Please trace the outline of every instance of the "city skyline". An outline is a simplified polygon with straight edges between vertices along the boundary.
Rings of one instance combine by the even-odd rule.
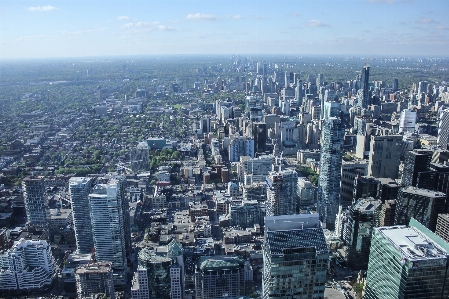
[[[315,54],[354,55],[422,55],[445,56],[449,45],[449,23],[444,15],[449,5],[447,1],[377,0],[355,1],[279,1],[275,2],[261,1],[226,1],[222,2],[206,1],[157,1],[149,3],[142,1],[4,1],[0,7],[0,59],[13,59],[63,57],[155,55],[166,54],[294,54],[305,55]]]

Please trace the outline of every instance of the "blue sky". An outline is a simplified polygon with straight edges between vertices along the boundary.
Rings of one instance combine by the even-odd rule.
[[[119,55],[174,54],[301,54],[410,55],[426,55],[449,56],[449,0],[298,0],[294,1],[272,0],[268,1],[242,0],[201,1],[191,0],[163,1],[65,0],[19,1],[1,0],[0,5],[0,59]]]

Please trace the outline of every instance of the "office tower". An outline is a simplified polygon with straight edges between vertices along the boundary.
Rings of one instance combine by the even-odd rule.
[[[371,198],[362,199],[353,204],[346,216],[346,222],[344,223],[343,234],[343,239],[349,249],[348,251],[347,258],[348,263],[352,270],[366,269],[368,265],[369,253],[371,242],[371,234],[373,228],[379,226],[379,221],[382,201]]]
[[[424,172],[429,170],[430,162],[432,155],[432,151],[428,150],[421,150],[417,149],[415,150],[406,152],[404,159],[404,166],[402,180],[402,185],[407,186],[416,186],[419,172]]]
[[[372,237],[364,298],[369,299],[396,299],[415,298],[419,299],[434,298],[449,298],[449,281],[447,272],[449,251],[449,244],[439,238],[416,221],[412,220],[409,227],[403,226],[395,226],[374,228]]]
[[[323,126],[321,134],[321,146],[320,169],[318,187],[318,204],[317,209],[319,213],[321,221],[326,224],[327,227],[332,230],[335,224],[335,219],[340,201],[340,188],[341,172],[344,132],[339,118],[332,117],[323,121]]]
[[[14,293],[22,291],[41,291],[47,288],[50,288],[56,276],[56,263],[52,255],[50,245],[44,240],[36,240],[38,241],[21,239],[12,246],[9,250],[0,252],[0,293],[5,294],[10,293]]]
[[[379,226],[392,226],[394,225],[394,221],[396,208],[396,200],[386,200],[382,205],[380,215]]]
[[[281,298],[324,298],[324,293],[329,254],[323,230],[320,225],[318,214],[298,214],[294,215],[273,216],[265,218],[265,226],[263,252],[263,264],[262,295],[262,299]]]
[[[369,162],[368,175],[378,178],[390,178],[395,179],[398,177],[399,169],[400,158],[402,143],[402,136],[398,135],[386,135],[384,136],[371,136]]]
[[[242,156],[240,164],[241,169],[238,171],[240,176],[244,179],[244,184],[247,185],[257,182],[265,182],[266,177],[271,170],[273,165],[275,162],[275,157],[272,155],[261,155],[257,158],[249,159]]]
[[[252,124],[252,132],[254,140],[254,152],[257,153],[264,153],[266,149],[267,136],[267,132],[266,123],[260,122],[256,122]]]
[[[92,248],[94,247],[91,218],[89,200],[88,196],[92,188],[92,178],[76,177],[69,178],[69,189],[72,208],[72,213],[75,235],[77,252],[81,254],[86,254],[91,253]]]
[[[45,183],[43,178],[31,177],[26,177],[22,182],[22,186],[25,206],[27,218],[27,224],[31,226],[39,226],[43,227],[48,225],[48,222],[50,218],[48,203],[48,198],[45,193]]]
[[[369,66],[365,66],[362,70],[361,79],[361,86],[359,91],[357,95],[357,105],[358,107],[367,109],[370,104],[369,97],[369,71],[370,67]]]
[[[239,162],[241,156],[248,156],[252,158],[254,157],[254,139],[246,137],[239,136],[237,135],[238,136],[233,136],[229,145],[228,151],[229,157],[229,162]]]
[[[333,101],[329,102],[324,102],[323,113],[321,116],[321,119],[327,119],[330,117],[339,117],[340,115],[340,103]]]
[[[303,91],[302,80],[298,80],[297,82],[296,80],[295,95],[295,100],[298,105],[298,106],[302,106],[303,102]]]
[[[170,269],[174,263],[170,257],[162,255],[157,255],[155,251],[151,250],[149,247],[145,247],[138,253],[139,275],[139,279],[147,282],[147,285],[143,284],[141,287],[139,284],[140,293],[145,293],[145,290],[148,290],[148,296],[144,298],[155,299],[170,299],[170,290],[171,286],[170,275]]]
[[[448,149],[449,139],[449,109],[442,109],[439,115],[439,121],[438,136],[437,143],[439,148],[444,150]]]
[[[359,176],[355,178],[353,188],[353,201],[356,202],[360,199],[371,197],[376,198],[381,195],[381,182],[377,179],[373,177],[365,176]]]
[[[304,207],[311,206],[315,205],[316,201],[316,193],[317,189],[307,178],[303,177],[299,177],[298,180],[298,190],[297,188],[298,196],[298,200],[297,209],[299,210],[300,207]]]
[[[436,230],[435,232],[436,234],[447,242],[449,242],[449,214],[439,214],[437,220]]]
[[[397,91],[399,89],[399,85],[398,78],[394,78],[393,81],[392,87],[393,91]]]
[[[125,274],[127,266],[125,240],[125,227],[123,206],[124,194],[123,189],[124,177],[106,177],[104,183],[97,183],[89,196],[92,230],[96,260],[102,262],[112,262],[112,267],[114,274],[114,282],[116,289],[123,287],[125,283]]]
[[[98,294],[105,294],[109,298],[114,299],[116,298],[115,293],[113,277],[112,266],[110,262],[97,262],[95,263],[91,263],[86,265],[82,265],[77,268],[75,276],[77,287],[77,292],[78,298],[89,298]]]
[[[318,74],[316,80],[316,85],[318,88],[324,85],[324,75],[322,74]]]
[[[342,161],[341,175],[340,196],[340,203],[343,207],[350,206],[353,202],[353,198],[354,180],[358,177],[362,176],[366,176],[368,172],[368,161],[364,160],[360,161]]]
[[[297,172],[294,170],[283,170],[285,171],[274,172],[276,171],[270,172],[266,178],[267,188],[266,216],[288,215],[296,213],[296,208],[297,202],[296,198],[297,194]]]
[[[435,231],[436,227],[438,214],[446,212],[446,200],[447,202],[446,194],[425,189],[421,189],[409,186],[409,187],[400,188],[396,202],[395,224],[400,225],[404,225],[408,223],[412,217],[418,221],[423,225],[432,231]]]
[[[236,298],[245,295],[245,267],[244,262],[240,257],[220,256],[201,256],[195,269],[195,284],[196,298],[201,299],[207,299],[227,297]]]
[[[404,109],[401,113],[400,118],[399,129],[399,133],[405,132],[409,132],[413,133],[415,130],[417,112],[408,109]]]
[[[388,200],[395,200],[397,197],[398,192],[401,186],[394,180],[393,180],[389,178],[378,178],[381,184],[381,190],[380,194],[382,202],[384,202]]]

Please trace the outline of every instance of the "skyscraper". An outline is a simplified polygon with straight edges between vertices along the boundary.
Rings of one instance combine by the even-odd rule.
[[[437,143],[439,148],[446,150],[448,148],[449,142],[449,109],[444,109],[440,112],[439,117],[439,121],[438,138]]]
[[[358,101],[357,105],[361,108],[363,108],[367,109],[370,104],[369,97],[369,71],[370,67],[369,66],[365,66],[362,70],[361,79],[361,92],[358,93]]]
[[[399,133],[404,132],[414,132],[415,130],[416,120],[417,116],[417,112],[408,109],[404,109],[401,113],[400,118],[399,129]]]
[[[48,203],[48,198],[45,193],[45,183],[43,178],[31,177],[26,177],[22,182],[22,186],[23,190],[25,207],[27,218],[27,225],[42,229],[48,234],[50,214]]]
[[[296,208],[297,202],[296,198],[297,194],[297,172],[294,170],[283,170],[285,171],[274,172],[270,172],[266,178],[267,188],[267,193],[266,214],[267,216],[290,215],[296,213]]]
[[[90,208],[93,238],[95,250],[95,256],[97,261],[112,262],[112,267],[114,274],[114,280],[115,286],[119,288],[124,286],[125,282],[125,274],[127,266],[125,244],[125,226],[122,207],[123,195],[123,189],[124,177],[113,177],[105,179],[104,183],[97,184],[89,195]]]
[[[338,207],[340,203],[340,188],[341,172],[344,131],[339,118],[331,117],[323,121],[323,127],[321,135],[321,147],[320,168],[318,190],[318,208],[320,219],[329,229],[333,229],[335,222],[335,218],[338,211]]]
[[[262,299],[281,298],[324,298],[324,293],[328,260],[329,256],[323,229],[321,228],[319,218],[317,214],[299,214],[295,215],[289,215],[265,217],[265,230],[263,250],[263,264]]]
[[[404,159],[404,166],[402,180],[402,185],[407,186],[416,186],[419,173],[429,170],[430,163],[432,156],[432,151],[428,150],[423,150],[417,149],[415,150],[406,152]]]
[[[76,242],[77,252],[83,254],[91,253],[92,248],[94,247],[91,218],[89,200],[88,196],[92,188],[92,178],[76,177],[72,177],[69,181],[69,189],[72,207],[72,212],[74,227]]]
[[[196,298],[201,299],[210,299],[224,297],[231,297],[236,298],[245,294],[245,271],[244,262],[240,257],[222,256],[201,256],[195,271],[195,280]]]
[[[379,219],[381,208],[381,201],[371,198],[366,199],[362,199],[358,201],[352,206],[347,214],[346,223],[344,224],[343,239],[349,248],[347,257],[348,263],[353,270],[366,269],[368,265],[369,252],[371,241],[371,235],[373,227],[379,226]]]
[[[374,228],[372,236],[364,299],[376,299],[435,298],[449,298],[449,282],[447,270],[449,263],[448,259],[449,253],[449,244],[444,241],[413,219],[410,223],[410,227],[404,226],[395,226]]]
[[[369,159],[368,175],[378,178],[390,178],[395,179],[398,177],[400,158],[401,151],[402,145],[402,135],[386,135],[384,136],[371,136]]]
[[[267,134],[267,132],[266,123],[260,122],[254,122],[252,128],[252,132],[254,140],[254,152],[257,153],[264,153],[266,148]]]
[[[447,198],[445,193],[428,190],[409,186],[400,189],[396,201],[395,220],[395,224],[404,225],[408,223],[412,217],[419,221],[423,225],[432,231],[435,231],[436,227],[438,214],[446,212],[446,204]]]

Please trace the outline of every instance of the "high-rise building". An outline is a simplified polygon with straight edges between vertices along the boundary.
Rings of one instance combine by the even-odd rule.
[[[77,252],[81,254],[87,254],[91,252],[94,247],[90,209],[89,200],[89,194],[92,188],[92,178],[76,177],[72,177],[69,181],[69,189],[72,208],[72,213],[76,242]]]
[[[32,177],[28,177],[22,180],[22,184],[26,214],[27,216],[27,224],[31,226],[46,226],[49,224],[50,214],[48,203],[48,198],[45,193],[45,183],[43,178]]]
[[[382,205],[380,215],[379,226],[392,226],[394,225],[394,221],[396,208],[396,200],[386,200]]]
[[[357,105],[361,108],[363,108],[367,109],[370,104],[369,97],[369,71],[370,67],[369,66],[365,66],[362,70],[361,79],[361,92],[358,93],[358,101]]]
[[[285,171],[274,172],[270,172],[266,178],[267,188],[266,216],[288,215],[296,213],[296,208],[297,202],[296,198],[297,194],[297,180],[298,176],[296,170],[283,170]]]
[[[444,241],[414,220],[412,220],[409,227],[405,226],[395,226],[374,228],[373,230],[365,289],[365,299],[377,299],[434,298],[449,298],[449,282],[447,269],[449,264],[448,258],[449,254],[449,244]]]
[[[318,209],[321,221],[331,230],[335,224],[335,218],[338,211],[338,207],[340,203],[340,186],[341,174],[342,156],[344,136],[344,131],[339,118],[332,117],[327,119],[323,122],[323,127],[321,135],[321,147],[320,168],[318,190]]]
[[[265,153],[266,148],[267,136],[267,132],[266,123],[260,122],[256,122],[252,124],[252,132],[254,140],[254,152],[257,153]]]
[[[401,113],[400,118],[399,129],[399,133],[406,132],[414,132],[416,123],[417,112],[412,110],[406,109],[404,109]]]
[[[381,201],[371,198],[363,199],[358,201],[350,208],[349,213],[346,214],[346,221],[344,224],[343,235],[343,239],[348,247],[349,248],[347,256],[347,261],[352,270],[366,269],[368,265],[369,251],[371,243],[371,235],[373,227],[379,226],[379,219],[381,207]]]
[[[402,135],[386,135],[384,136],[371,136],[369,160],[368,175],[378,178],[390,178],[395,179],[398,177],[399,169],[400,157],[402,145]]]
[[[109,298],[114,299],[116,298],[115,293],[113,277],[112,266],[110,262],[97,262],[79,266],[76,270],[75,276],[77,287],[77,292],[78,298],[92,298],[89,296],[100,294],[100,293],[104,294]]]
[[[0,252],[0,293],[4,294],[11,293],[15,293],[25,291],[41,291],[46,288],[50,288],[56,276],[56,263],[52,255],[50,246],[46,241],[40,240],[36,241],[22,239],[16,243],[7,251]]]
[[[439,115],[439,122],[438,137],[437,141],[438,147],[444,150],[448,149],[449,141],[449,109],[442,109]]]
[[[111,262],[114,275],[114,282],[116,289],[124,287],[125,283],[125,275],[127,267],[125,240],[125,227],[123,206],[124,196],[124,177],[106,177],[104,183],[97,183],[89,196],[92,230],[95,252],[96,261],[107,262]]]
[[[435,232],[436,234],[447,242],[449,242],[449,214],[439,214],[437,219],[437,223]]]
[[[354,179],[353,197],[353,201],[356,202],[360,199],[365,198],[371,197],[376,198],[381,195],[381,182],[377,179],[373,177],[367,176],[359,176]]]
[[[236,298],[245,295],[245,271],[244,262],[240,257],[222,256],[204,256],[199,259],[195,272],[195,282],[196,298],[201,299],[209,299],[227,297]]]
[[[254,157],[254,139],[241,136],[235,136],[231,141],[228,148],[229,160],[231,162],[239,162],[241,156],[248,156],[252,158]]]
[[[409,187],[400,188],[396,202],[395,220],[395,224],[400,225],[404,225],[408,223],[412,217],[413,218],[432,231],[435,231],[436,227],[438,214],[446,212],[446,204],[447,198],[445,193],[428,190],[409,186]]]
[[[358,177],[362,176],[366,176],[368,172],[368,160],[363,160],[361,161],[342,161],[341,175],[340,196],[340,202],[343,207],[350,206],[353,202],[353,198],[354,180]]]
[[[297,189],[298,195],[298,203],[297,208],[311,206],[315,205],[316,201],[316,189],[317,189],[307,178],[303,177],[299,177],[298,180],[298,191]]]
[[[262,299],[281,298],[324,298],[324,293],[329,256],[324,233],[317,214],[299,214],[295,215],[274,216],[265,218],[265,227],[263,251],[263,264]]]
[[[406,152],[404,159],[404,166],[402,180],[402,185],[407,186],[416,186],[419,173],[424,172],[429,170],[430,163],[432,156],[432,151],[428,150],[414,149],[416,150]]]
[[[132,282],[131,289],[131,295],[132,299],[145,299],[149,298],[148,278],[147,273],[147,269],[144,268],[140,266],[138,266],[137,270],[134,275]]]

